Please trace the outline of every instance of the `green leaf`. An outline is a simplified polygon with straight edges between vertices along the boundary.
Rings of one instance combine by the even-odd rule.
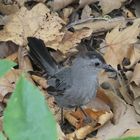
[[[16,88],[9,101],[4,113],[4,130],[6,134],[9,138],[11,140],[56,140],[57,138],[56,127],[56,123],[51,112],[49,110],[44,97],[37,87],[35,86],[27,80],[22,76],[21,76],[16,86]]]
[[[17,65],[17,64],[12,61],[4,59],[0,60],[0,77],[1,77],[5,74],[13,67]]]
[[[4,133],[0,132],[0,140],[6,140],[6,139],[3,134]]]
[[[113,140],[140,140],[140,137],[124,137],[126,138],[122,138],[112,139]]]

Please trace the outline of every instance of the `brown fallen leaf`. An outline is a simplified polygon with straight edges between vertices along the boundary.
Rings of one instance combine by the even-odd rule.
[[[83,28],[87,28],[91,29],[94,33],[101,31],[107,31],[119,25],[121,25],[123,28],[126,23],[125,19],[123,18],[125,17],[120,17],[109,19],[104,18],[100,17],[102,18],[98,17],[100,18],[91,18],[75,21],[77,22],[71,23],[68,27],[68,28],[72,27],[76,30],[83,29]]]
[[[45,78],[34,75],[31,76],[34,81],[39,84],[42,88],[46,89],[48,87],[47,82],[47,80]]]
[[[127,131],[125,130],[132,129],[140,128],[140,126],[137,122],[134,110],[134,108],[128,105],[127,104],[127,108],[123,115],[122,115],[118,121],[117,125],[116,123],[115,125],[110,122],[106,123],[104,126],[99,129],[98,130],[96,137],[103,140],[106,140],[114,138],[119,137],[125,132]]]
[[[72,13],[74,10],[74,8],[72,7],[68,7],[63,9],[63,14],[62,18],[67,24],[69,21],[69,17]]]
[[[25,48],[21,47],[19,47],[18,54],[18,59],[19,69],[20,69],[26,72],[30,71],[34,71],[33,70],[30,59],[29,58],[27,54],[27,50]]]
[[[1,78],[0,79],[0,100],[1,98],[0,102],[3,101],[4,97],[10,93],[12,93],[15,87],[15,84],[21,74],[24,73],[24,74],[29,81],[33,82],[31,79],[29,74],[24,72],[25,71],[23,71],[19,69],[12,69]]]
[[[118,9],[122,6],[123,2],[127,1],[125,0],[116,0],[118,1],[114,0],[116,1],[108,0],[100,0],[99,3],[99,4],[101,7],[103,14],[105,14],[109,13],[115,9]]]
[[[64,0],[54,0],[53,2],[49,2],[48,5],[52,7],[54,11],[55,10],[56,11],[61,9],[74,2],[76,0],[66,0],[68,1]]]
[[[140,59],[140,50],[136,44],[132,45],[134,46],[130,46],[129,51],[127,57],[130,61],[130,64],[124,67],[127,68],[132,68]]]
[[[104,90],[101,88],[100,87],[97,91],[97,93],[96,97],[100,99],[108,105],[110,106],[111,109],[112,107],[112,103],[109,97],[105,94],[105,90]]]
[[[15,3],[17,3],[19,7],[23,7],[26,2],[28,2],[28,0],[15,0]],[[33,2],[40,2],[44,3],[46,1],[44,0],[33,0]]]
[[[126,104],[120,97],[116,95],[117,94],[109,90],[104,90],[105,94],[107,95],[110,100],[112,104],[112,108],[114,116],[113,117],[113,121],[116,125],[117,124],[120,118],[125,114],[126,110],[127,109]]]
[[[100,85],[104,86],[104,85],[101,84],[106,84],[105,87],[103,88],[117,89],[120,85],[119,81],[117,80],[119,79],[114,79],[109,77],[113,77],[117,75],[114,73],[108,73],[104,71],[103,71],[99,73],[99,81]]]
[[[129,88],[129,86],[125,81],[123,78],[117,77],[119,78],[120,86],[118,88],[120,92],[120,93],[122,96],[125,102],[129,104],[132,104],[133,98],[130,94],[129,91],[130,93]]]
[[[17,52],[18,50],[18,46],[13,43],[9,41],[7,42],[0,42],[0,58],[5,58],[9,56],[9,55],[13,55],[12,54]]]
[[[61,52],[65,54],[66,53],[71,52],[71,53],[76,51],[75,45],[76,47],[81,41],[81,39],[88,37],[92,34],[92,30],[86,29],[82,29],[80,30],[74,32],[74,33],[67,31],[64,36],[62,41],[60,43],[58,47],[57,47]]]
[[[19,76],[22,72],[21,70],[17,70],[13,69],[7,73],[4,77],[0,78],[0,92],[2,99],[1,97],[0,103],[2,101],[5,96],[9,93],[13,92],[14,86],[15,88],[15,83],[17,80]]]
[[[14,14],[15,13],[20,9],[18,5],[17,4],[7,5],[6,5],[1,2],[0,3],[0,8],[2,13],[6,15]]]
[[[42,94],[43,92],[46,99],[46,102],[48,105],[51,111],[55,117],[56,121],[59,122],[61,121],[61,111],[60,106],[59,108],[55,101],[54,96],[51,95],[47,93],[46,89],[44,89],[40,88],[40,89],[42,92]]]
[[[5,58],[8,60],[15,61],[17,58],[18,57],[18,53],[16,52],[12,54]]]
[[[139,128],[137,129],[131,129],[125,132],[121,137],[124,137],[122,138],[127,137],[134,136],[132,137],[139,136],[140,136],[140,129]]]
[[[83,7],[88,4],[94,3],[98,1],[99,1],[99,6],[100,4],[103,14],[111,13],[110,12],[115,9],[118,9],[123,5],[121,4],[127,0],[119,0],[115,1],[109,0],[80,0],[79,4],[80,2],[80,7]]]
[[[81,18],[82,19],[86,19],[91,17],[92,10],[87,4],[82,11]]]
[[[134,69],[133,75],[131,81],[132,82],[133,82],[138,86],[140,86],[140,63],[137,63]]]
[[[100,98],[97,94],[98,98],[97,96],[96,98],[91,100],[86,106],[86,108],[94,108],[95,110],[102,111],[107,111],[107,112],[111,110],[111,105],[109,100],[108,102],[108,97],[101,96]]]
[[[59,31],[62,27],[62,24],[64,24],[64,21],[56,14],[58,13],[51,13],[50,11],[44,4],[40,3],[39,3],[30,10],[29,10],[24,7],[23,7],[16,13],[12,15],[10,15],[11,19],[4,27],[4,28],[0,33],[0,40],[2,41],[6,41],[10,40],[21,46],[25,46],[27,42],[26,39],[29,36],[33,36],[38,37],[42,39],[47,43],[49,41],[54,41],[54,43],[61,41],[64,33]]]
[[[140,115],[140,97],[138,97],[133,101],[133,105],[134,107],[136,112]]]
[[[134,99],[137,99],[135,98],[140,97],[140,93],[139,90],[140,92],[140,87],[137,86],[131,83],[129,86],[131,90],[133,93]]]
[[[99,0],[81,0],[79,1],[80,7],[84,7],[86,5],[97,2]]]
[[[74,132],[71,133],[66,135],[67,138],[73,140],[75,139],[73,138],[79,139],[77,140],[83,139],[89,134],[94,131],[101,127],[102,126],[109,120],[113,117],[113,116],[112,112],[104,112],[89,110],[91,111],[87,110],[91,113],[87,115],[91,115],[89,116],[95,118],[93,119],[97,118],[97,123],[95,124],[94,122],[94,126],[91,122],[91,124],[88,124],[84,126],[79,129],[74,131]],[[80,113],[76,114],[79,115],[79,114]],[[72,117],[74,116],[72,115],[71,115]],[[67,118],[70,119],[70,118],[71,117]]]
[[[135,18],[135,16],[130,10],[125,7],[122,8],[124,17],[129,18]]]
[[[125,28],[126,29],[120,30],[120,26],[118,26],[115,28],[109,33],[108,32],[105,39],[106,41],[106,45],[108,46],[105,53],[104,57],[107,63],[114,67],[116,70],[118,64],[122,64],[123,59],[128,57],[129,59],[130,53],[129,55],[132,45],[132,44],[136,43],[137,39],[138,34],[139,36],[140,30],[140,19],[136,19],[132,25]]]

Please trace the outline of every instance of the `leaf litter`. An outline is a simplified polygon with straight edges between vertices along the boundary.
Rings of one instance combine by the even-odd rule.
[[[26,73],[29,80],[38,86],[46,98],[47,102],[57,121],[58,134],[60,139],[63,140],[67,139],[69,140],[82,139],[107,140],[114,137],[139,136],[140,120],[140,76],[139,72],[140,68],[140,42],[139,38],[140,30],[140,22],[137,5],[137,2],[132,0],[131,1],[123,0],[114,1],[108,0],[81,0],[77,1],[71,0],[67,1],[61,0],[56,0],[47,2],[40,0],[30,1],[30,2],[22,0],[14,3],[10,2],[6,5],[6,1],[0,2],[1,11],[0,15],[3,17],[0,26],[0,42],[1,48],[0,57],[15,61],[19,65],[5,75],[4,77],[0,78],[0,130],[2,131],[1,122],[2,124],[2,113],[5,109],[8,100],[14,89],[16,81],[22,72]],[[66,125],[66,131],[60,127],[60,110],[54,102],[54,98],[46,93],[47,81],[43,76],[43,72],[32,63],[31,62],[28,55],[27,38],[29,36],[33,36],[42,39],[49,48],[52,55],[58,62],[64,65],[70,64],[70,60],[73,59],[74,55],[78,53],[79,48],[77,46],[82,43],[86,48],[88,50],[96,50],[100,52],[105,59],[107,64],[109,64],[117,70],[117,75],[109,74],[102,72],[99,76],[99,82],[101,86],[98,92],[97,97],[84,107],[84,109],[93,120],[92,124],[83,124],[83,116],[80,110],[75,111],[73,110],[64,110],[65,118],[67,120]],[[13,49],[7,45],[10,40],[13,44]],[[132,5],[137,8],[133,11],[132,9]]]

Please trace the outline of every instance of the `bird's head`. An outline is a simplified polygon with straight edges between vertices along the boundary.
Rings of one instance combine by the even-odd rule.
[[[84,67],[91,68],[96,71],[101,71],[99,70],[105,69],[105,71],[107,71],[111,72],[116,71],[109,65],[107,65],[102,55],[96,52],[89,51],[84,54],[82,55],[79,55],[77,59],[79,59],[79,63],[82,63],[78,65],[80,65]]]

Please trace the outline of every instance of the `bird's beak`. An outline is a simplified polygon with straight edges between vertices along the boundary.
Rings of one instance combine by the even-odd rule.
[[[104,68],[106,72],[116,72],[116,71],[111,65],[103,64],[103,70]]]

